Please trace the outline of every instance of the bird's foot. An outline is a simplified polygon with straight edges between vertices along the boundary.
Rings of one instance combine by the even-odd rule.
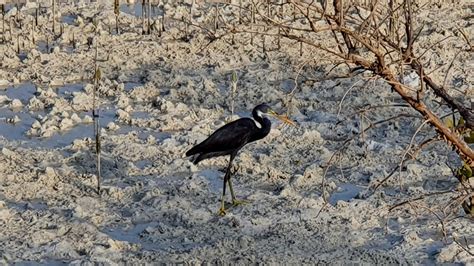
[[[225,216],[226,215],[226,211],[225,208],[221,207],[218,212],[218,215],[221,216]]]
[[[252,201],[246,200],[239,200],[235,198],[233,199],[232,200],[232,205],[234,206],[236,206],[248,204]]]

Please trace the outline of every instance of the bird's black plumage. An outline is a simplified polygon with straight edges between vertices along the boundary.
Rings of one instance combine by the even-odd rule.
[[[199,155],[192,161],[196,164],[205,159],[221,156],[228,155],[235,153],[248,143],[264,138],[265,136],[269,134],[271,127],[271,123],[268,118],[262,117],[263,111],[268,111],[266,104],[261,104],[254,108],[252,113],[255,120],[248,118],[242,118],[229,123],[218,129],[210,136],[205,140],[191,149],[186,154],[186,156]],[[256,121],[262,127],[258,128]]]
[[[186,152],[186,156],[194,156],[193,163],[196,164],[205,159],[221,156],[230,155],[229,163],[224,178],[223,191],[222,195],[220,213],[221,215],[225,214],[224,199],[226,188],[226,184],[228,183],[234,205],[239,204],[239,202],[235,196],[230,179],[231,175],[230,170],[234,159],[240,149],[244,146],[249,143],[263,138],[269,134],[271,127],[271,123],[269,119],[264,116],[265,114],[276,115],[267,104],[260,104],[253,109],[252,113],[254,120],[250,118],[242,118],[227,124],[218,129],[205,140]]]

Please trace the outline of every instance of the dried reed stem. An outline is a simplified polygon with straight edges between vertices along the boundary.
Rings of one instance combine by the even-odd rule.
[[[101,77],[101,72],[97,65],[98,53],[98,48],[96,47],[95,57],[94,76],[93,104],[93,110],[92,110],[94,125],[95,146],[96,160],[97,182],[97,192],[100,196],[101,182],[101,146],[100,123],[99,105],[98,96],[98,90]]]
[[[120,10],[119,8],[120,4],[119,0],[114,0],[114,8],[115,20],[116,32],[118,36],[120,34],[119,29],[119,18]]]
[[[231,96],[230,94],[231,102],[231,116],[235,115],[234,114],[234,110],[235,96],[237,89],[237,83],[238,81],[237,74],[234,70],[232,73],[231,82]]]

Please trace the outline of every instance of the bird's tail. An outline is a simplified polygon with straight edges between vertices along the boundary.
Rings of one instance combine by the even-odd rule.
[[[188,159],[196,165],[200,160],[200,154],[196,151],[195,147],[189,150],[185,153],[185,157],[191,157]]]
[[[195,165],[197,165],[199,163],[200,159],[200,154],[194,154],[196,155],[192,155],[190,159],[193,163]]]

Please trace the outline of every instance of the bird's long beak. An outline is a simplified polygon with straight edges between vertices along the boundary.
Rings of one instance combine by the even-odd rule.
[[[283,123],[297,127],[296,126],[296,124],[285,115],[280,115],[272,110],[270,110],[269,114],[283,122]]]

